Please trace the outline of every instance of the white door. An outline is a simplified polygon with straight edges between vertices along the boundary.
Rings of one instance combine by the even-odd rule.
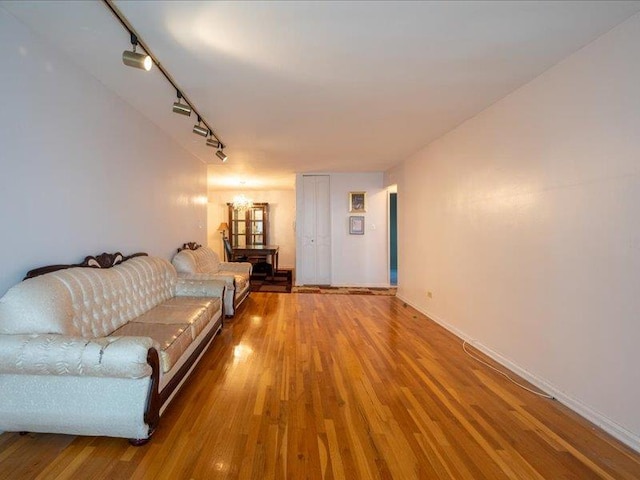
[[[300,283],[305,284],[323,285],[331,283],[331,248],[329,175],[304,175],[303,180],[302,231],[301,235],[302,245],[302,255]]]

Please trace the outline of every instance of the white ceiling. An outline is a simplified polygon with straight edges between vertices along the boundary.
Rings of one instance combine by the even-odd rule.
[[[543,72],[559,61],[640,10],[640,2],[601,1],[387,2],[296,2],[116,1],[117,5],[227,147],[229,162],[220,165],[212,149],[204,146],[204,139],[190,132],[195,120],[171,113],[175,92],[156,69],[148,73],[122,66],[121,52],[129,47],[129,37],[102,2],[15,1],[0,5],[70,56],[79,67],[85,69],[196,156],[209,164],[209,183],[218,188],[254,188],[291,187],[294,172],[326,171],[345,172],[385,170]]]

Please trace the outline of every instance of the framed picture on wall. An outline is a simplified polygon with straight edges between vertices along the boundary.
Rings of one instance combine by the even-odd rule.
[[[349,216],[349,233],[352,235],[364,235],[364,230],[365,216]]]
[[[349,212],[354,213],[362,213],[366,212],[366,192],[349,192]]]

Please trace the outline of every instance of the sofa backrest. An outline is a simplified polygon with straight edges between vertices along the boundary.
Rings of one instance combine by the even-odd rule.
[[[178,273],[184,274],[207,273],[217,273],[220,269],[220,260],[217,254],[210,248],[202,246],[195,250],[183,249],[175,255],[172,261],[173,265]]]
[[[177,277],[175,270],[168,261],[160,258],[144,256],[132,258],[118,265],[107,269],[76,267],[50,273],[26,280],[11,288],[0,300],[0,334],[52,333],[79,336],[90,338],[104,336],[157,305],[174,296]]]

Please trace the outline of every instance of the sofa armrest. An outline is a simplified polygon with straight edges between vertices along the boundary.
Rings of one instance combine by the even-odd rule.
[[[148,337],[112,337],[86,338],[53,334],[33,334],[29,335],[0,335],[0,374],[20,374],[43,375],[109,377],[122,378],[142,378],[152,375],[152,368],[147,361],[148,352],[153,346],[153,341]]]
[[[225,284],[224,280],[215,280],[208,278],[191,278],[179,277],[176,286],[176,296],[216,297],[222,299],[224,294]]]
[[[251,274],[252,266],[251,262],[221,262],[219,268],[219,273],[222,273],[222,271],[229,272],[240,273],[249,275]]]

